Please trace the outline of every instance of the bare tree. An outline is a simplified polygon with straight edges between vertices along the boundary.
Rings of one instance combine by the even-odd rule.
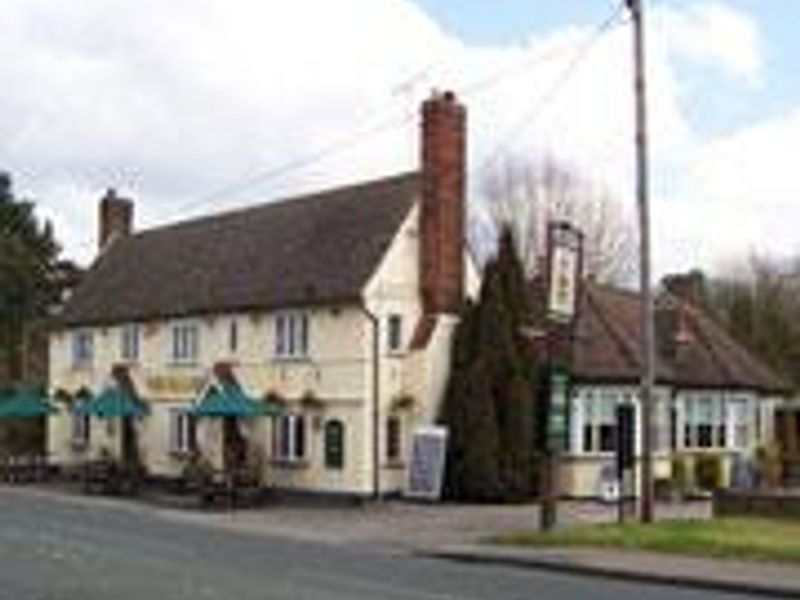
[[[520,257],[529,275],[536,271],[537,258],[544,254],[546,227],[549,220],[569,221],[584,232],[584,272],[602,281],[620,284],[628,283],[636,272],[635,236],[632,225],[625,217],[620,204],[603,188],[586,179],[568,165],[550,158],[539,160],[510,159],[503,162],[482,181],[480,223],[472,228],[473,239],[480,237],[479,248],[485,248],[488,234],[493,240],[504,225],[510,226]]]

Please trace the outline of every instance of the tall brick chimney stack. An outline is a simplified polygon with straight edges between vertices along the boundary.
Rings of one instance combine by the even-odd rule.
[[[454,93],[448,92],[435,92],[422,105],[422,135],[421,152],[423,189],[420,216],[420,284],[425,315],[459,313],[464,297],[464,261],[466,158],[466,108],[456,100]]]
[[[114,189],[108,189],[106,193],[100,202],[99,213],[99,237],[98,242],[101,253],[116,238],[128,236],[132,232],[133,220],[133,201],[119,197]]]

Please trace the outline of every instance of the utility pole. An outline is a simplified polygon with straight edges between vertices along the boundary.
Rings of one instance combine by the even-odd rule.
[[[640,285],[641,303],[640,308],[641,354],[640,408],[641,454],[641,493],[640,516],[643,523],[651,522],[654,517],[654,492],[652,458],[652,428],[654,369],[654,331],[650,265],[650,225],[648,191],[648,157],[645,72],[645,57],[642,0],[625,0],[632,16],[633,33],[636,142],[636,190],[639,224],[640,248]]]

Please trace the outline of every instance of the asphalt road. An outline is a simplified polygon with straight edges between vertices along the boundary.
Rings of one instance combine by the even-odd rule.
[[[212,528],[168,516],[148,508],[100,501],[96,503],[0,487],[0,600],[226,600],[279,599],[494,600],[562,598],[601,600],[647,599],[694,600],[732,600],[743,597],[496,566],[467,565],[421,558],[364,544],[343,545],[318,543]]]

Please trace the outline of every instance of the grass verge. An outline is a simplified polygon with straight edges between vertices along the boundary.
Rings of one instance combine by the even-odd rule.
[[[522,532],[506,534],[493,538],[490,542],[505,545],[540,547],[576,547],[605,548],[630,551],[643,550],[680,555],[800,563],[800,522],[771,519],[745,518],[720,518],[709,520],[668,521],[645,525],[638,523],[576,526],[548,532]]]

